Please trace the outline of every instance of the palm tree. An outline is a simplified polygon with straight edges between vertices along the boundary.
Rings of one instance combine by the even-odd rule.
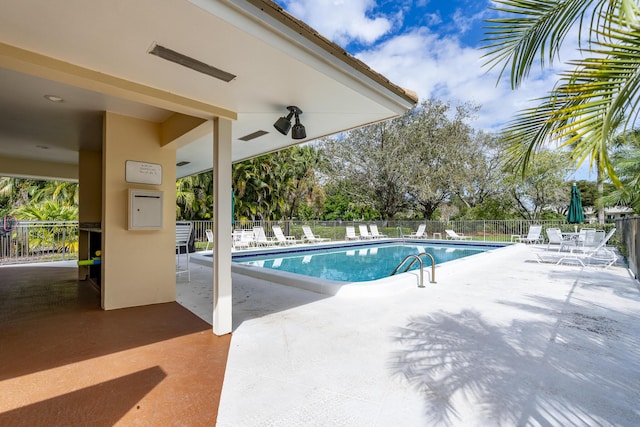
[[[212,218],[213,202],[213,176],[211,171],[210,171],[178,179],[176,182],[176,215],[178,219],[189,220],[200,220]]]
[[[572,29],[588,29],[587,46],[581,50],[584,58],[568,62],[575,68],[562,74],[557,84],[549,93],[538,100],[538,106],[520,111],[507,127],[505,137],[509,144],[511,164],[524,170],[532,155],[550,141],[559,141],[563,147],[572,147],[570,158],[577,167],[588,158],[602,172],[606,172],[616,185],[620,185],[608,154],[607,146],[619,122],[625,128],[634,121],[640,110],[638,99],[640,84],[640,63],[637,59],[640,31],[638,20],[640,8],[635,0],[497,0],[495,9],[503,16],[488,20],[486,66],[502,67],[500,78],[508,69],[512,88],[518,88],[527,77],[533,64],[538,61],[543,65],[557,60],[561,46]]]
[[[54,201],[54,202],[63,206],[78,206],[79,198],[79,186],[77,182],[57,181],[46,182],[44,187],[34,199],[35,202],[40,202],[46,200]]]
[[[617,173],[622,183],[622,187],[613,189],[602,201],[609,206],[620,205],[629,206],[633,208],[635,212],[640,212],[640,129],[635,129],[627,133],[618,135],[614,140],[614,144],[617,148],[612,157],[613,163]]]
[[[22,219],[34,221],[70,221],[78,219],[78,207],[70,205],[63,205],[51,200],[48,200],[38,204],[33,203],[15,208],[11,213],[16,216]]]

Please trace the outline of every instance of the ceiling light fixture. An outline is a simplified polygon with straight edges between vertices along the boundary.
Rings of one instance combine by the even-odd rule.
[[[295,117],[295,123],[293,126],[292,135],[292,139],[302,139],[306,138],[306,131],[304,126],[300,122],[299,116],[303,113],[298,107],[294,106],[288,106],[289,114],[285,117],[281,117],[274,123],[274,127],[281,133],[286,136],[292,126],[291,125],[291,121],[292,117]]]
[[[226,82],[230,82],[237,76],[235,75],[198,60],[187,56],[183,54],[160,45],[154,44],[152,48],[148,53],[183,66],[193,70],[210,76]]]
[[[65,100],[61,97],[60,96],[47,94],[48,95],[44,95],[44,98],[52,102],[60,103],[64,101]]]
[[[245,142],[249,141],[262,136],[268,134],[268,132],[263,130],[259,130],[239,138],[238,139]]]

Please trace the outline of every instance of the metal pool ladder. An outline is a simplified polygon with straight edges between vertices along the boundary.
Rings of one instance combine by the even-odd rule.
[[[419,263],[420,267],[419,283],[418,287],[421,288],[425,287],[423,279],[423,271],[424,267],[422,259],[423,255],[429,257],[431,261],[431,267],[432,271],[430,276],[431,278],[430,283],[437,283],[435,280],[435,260],[433,256],[428,253],[424,252],[416,255],[412,254],[405,257],[401,262],[394,270],[391,274],[391,276],[395,275],[406,263],[410,259],[412,260],[406,267],[402,272],[406,272],[417,262]]]

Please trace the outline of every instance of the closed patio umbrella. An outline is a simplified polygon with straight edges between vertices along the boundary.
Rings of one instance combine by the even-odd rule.
[[[572,187],[570,204],[567,215],[567,222],[571,224],[578,224],[584,222],[584,216],[580,192],[575,182]]]

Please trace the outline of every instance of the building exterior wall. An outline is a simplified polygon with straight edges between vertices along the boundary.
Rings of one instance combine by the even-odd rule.
[[[79,202],[78,221],[80,225],[79,236],[79,245],[78,249],[79,259],[89,259],[95,255],[90,253],[90,232],[85,229],[87,223],[92,227],[100,228],[102,213],[102,156],[101,152],[80,150],[78,171],[79,181]],[[81,265],[78,269],[78,278],[82,280],[86,279],[89,273],[89,268]],[[102,268],[96,266],[90,268]]]
[[[106,310],[135,306],[175,301],[175,172],[175,150],[160,147],[160,124],[106,112],[104,120],[104,130],[102,166],[102,307]],[[161,230],[128,230],[128,192],[130,188],[163,191],[163,223]],[[151,185],[128,183],[125,179],[125,163],[128,159],[162,165],[162,184]]]

